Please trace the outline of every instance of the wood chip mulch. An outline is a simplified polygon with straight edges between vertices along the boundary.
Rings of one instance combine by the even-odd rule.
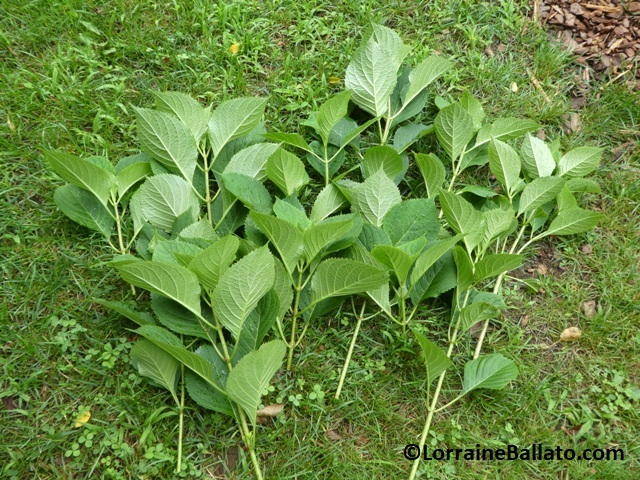
[[[593,68],[598,73],[640,78],[640,1],[606,0],[574,1],[568,0],[536,0],[534,10],[538,20],[556,29],[560,39],[568,49],[579,56],[578,61]]]

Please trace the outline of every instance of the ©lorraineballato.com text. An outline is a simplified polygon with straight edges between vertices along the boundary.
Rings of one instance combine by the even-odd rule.
[[[546,460],[624,460],[624,453],[623,449],[613,448],[604,449],[598,448],[577,450],[570,448],[563,448],[559,446],[553,448],[545,447],[541,444],[533,444],[529,447],[524,448],[516,445],[508,445],[504,448],[481,448],[478,443],[475,448],[462,448],[436,449],[431,450],[425,447],[421,450],[418,444],[408,444],[404,449],[404,456],[409,460],[415,460],[419,458],[426,460],[444,461],[457,460],[481,461],[502,460],[527,460],[531,461]]]

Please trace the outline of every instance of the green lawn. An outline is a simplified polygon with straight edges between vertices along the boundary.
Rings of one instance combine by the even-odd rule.
[[[606,149],[596,176],[604,193],[585,198],[590,207],[605,214],[600,226],[587,234],[542,241],[528,250],[528,263],[520,273],[541,279],[538,293],[527,292],[517,283],[507,281],[503,292],[509,306],[500,328],[491,328],[484,348],[517,360],[520,376],[505,390],[475,393],[436,417],[429,442],[437,447],[466,448],[540,444],[570,448],[623,448],[624,461],[424,462],[421,478],[464,479],[640,479],[640,238],[640,92],[617,82],[583,80],[581,66],[530,19],[527,2],[406,1],[390,2],[337,2],[320,8],[312,2],[248,1],[227,4],[204,1],[5,1],[0,8],[0,263],[0,477],[9,479],[174,478],[178,422],[170,395],[143,382],[128,361],[133,324],[89,301],[93,297],[120,299],[132,296],[129,289],[105,263],[113,256],[102,239],[64,217],[53,202],[53,190],[62,182],[45,167],[42,150],[63,150],[82,156],[103,155],[114,161],[139,150],[132,106],[151,107],[151,90],[186,92],[206,105],[241,96],[269,97],[265,124],[269,131],[299,132],[301,122],[331,94],[342,90],[346,67],[367,25],[374,21],[395,29],[412,48],[412,63],[434,53],[450,58],[457,66],[437,85],[442,98],[457,98],[466,89],[481,99],[489,117],[528,117],[543,124],[548,139],[559,138],[564,149],[587,144]],[[401,455],[405,444],[417,442],[425,417],[423,365],[417,353],[399,340],[389,322],[377,318],[364,324],[341,400],[332,399],[355,321],[346,309],[311,326],[298,353],[294,375],[279,374],[263,403],[285,403],[284,414],[260,427],[258,449],[267,479],[332,479],[406,478],[412,464]],[[237,453],[238,437],[232,421],[189,404],[185,427],[183,478],[252,478],[251,464]],[[579,111],[581,132],[564,132],[574,92],[582,92],[586,104]],[[568,326],[579,326],[584,334],[577,342],[559,343],[560,333]],[[443,398],[451,399],[460,379],[449,378]],[[83,427],[74,427],[77,417],[88,410],[92,417]],[[582,304],[595,299],[596,313],[586,316]],[[460,347],[472,351],[476,343],[470,338]],[[481,168],[476,175],[481,184],[489,171]]]

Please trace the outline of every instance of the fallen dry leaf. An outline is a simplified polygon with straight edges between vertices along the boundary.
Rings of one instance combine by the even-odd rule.
[[[86,411],[79,414],[74,425],[77,428],[81,427],[86,423],[88,422],[91,417],[91,413],[90,411]]]
[[[564,330],[563,331],[560,336],[560,341],[564,341],[564,342],[577,340],[581,337],[582,333],[582,331],[577,327],[569,327]]]
[[[548,271],[548,269],[546,265],[542,264],[538,264],[536,268],[537,272],[541,275],[547,275]]]
[[[593,246],[590,244],[584,244],[580,246],[580,249],[584,255],[590,255],[591,254],[593,250]]]
[[[524,328],[528,324],[529,316],[530,315],[524,315],[521,319],[521,324]]]
[[[281,413],[284,407],[284,404],[272,404],[267,406],[257,411],[257,416],[262,417],[274,417]]]
[[[582,309],[584,313],[587,318],[590,318],[594,316],[596,312],[597,304],[595,300],[590,300],[588,301],[583,303],[582,308]]]
[[[336,432],[333,430],[329,430],[325,432],[325,433],[328,439],[329,439],[332,441],[338,441],[342,439],[341,435],[340,435]]]

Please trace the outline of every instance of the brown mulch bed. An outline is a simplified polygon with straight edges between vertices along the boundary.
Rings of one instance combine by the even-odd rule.
[[[604,73],[614,76],[626,77],[627,79],[640,78],[640,1],[606,0],[574,1],[568,0],[534,0],[534,13],[539,21],[557,30],[559,39],[572,51],[579,56],[578,61],[593,68],[599,77]]]

